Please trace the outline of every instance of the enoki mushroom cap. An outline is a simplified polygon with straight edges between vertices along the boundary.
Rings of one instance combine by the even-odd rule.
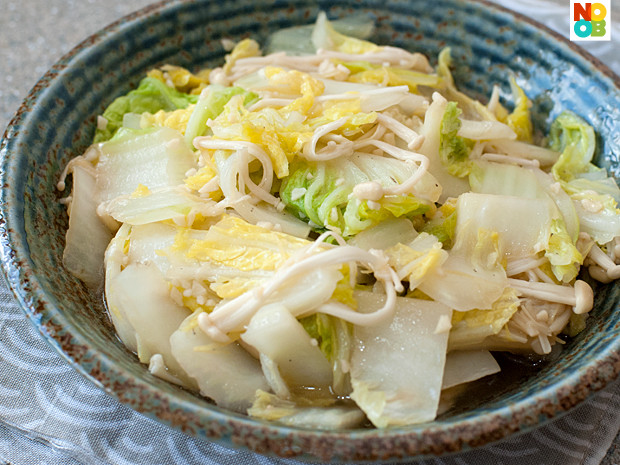
[[[615,265],[615,266],[608,269],[607,272],[608,277],[612,280],[614,280],[620,278],[620,265]]]
[[[584,281],[580,280],[576,280],[574,287],[575,297],[575,301],[574,312],[577,314],[581,314],[589,312],[593,307],[593,302],[594,296],[593,291],[589,284]]]

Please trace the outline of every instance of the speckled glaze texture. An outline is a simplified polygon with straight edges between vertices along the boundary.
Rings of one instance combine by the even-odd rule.
[[[1,145],[0,239],[4,272],[24,310],[48,342],[94,383],[143,413],[194,436],[277,456],[327,461],[373,461],[421,458],[469,449],[530,429],[574,406],[617,376],[620,370],[620,314],[618,310],[619,284],[597,287],[595,307],[587,330],[566,345],[559,361],[475,409],[445,416],[430,424],[383,430],[361,430],[331,433],[278,426],[232,414],[152,376],[118,340],[106,316],[100,295],[92,293],[63,269],[62,258],[67,217],[55,187],[64,164],[88,147],[94,132],[96,117],[112,99],[134,88],[147,69],[167,62],[194,68],[218,64],[225,54],[219,39],[250,37],[263,41],[270,31],[291,25],[312,22],[320,8],[336,19],[361,10],[377,22],[375,42],[396,45],[435,57],[442,47],[451,45],[455,68],[454,75],[460,88],[486,100],[495,82],[501,85],[503,97],[509,94],[508,76],[511,69],[534,103],[534,118],[537,129],[544,134],[555,115],[567,108],[585,117],[598,130],[597,162],[620,176],[620,94],[618,77],[591,57],[579,54],[569,43],[526,19],[482,2],[435,0],[431,9],[425,0],[373,0],[313,1],[245,0],[222,2],[210,1],[172,1],[159,3],[115,23],[86,40],[57,63],[33,89],[9,125]]]

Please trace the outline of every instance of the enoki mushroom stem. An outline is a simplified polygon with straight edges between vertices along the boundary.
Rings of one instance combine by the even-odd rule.
[[[259,309],[268,302],[270,297],[288,281],[307,273],[313,269],[353,262],[363,262],[374,274],[376,279],[383,283],[387,297],[384,307],[371,314],[360,314],[349,308],[331,303],[320,305],[309,311],[302,311],[304,315],[319,312],[329,313],[356,324],[373,324],[391,315],[394,310],[396,293],[402,290],[402,285],[395,272],[389,265],[383,252],[376,250],[366,251],[350,245],[339,246],[307,256],[309,250],[314,250],[313,243],[309,248],[303,251],[300,258],[293,259],[286,265],[276,271],[272,278],[263,284],[215,308],[210,314],[204,313],[198,316],[199,327],[216,342],[227,343],[231,341],[228,332],[241,331]]]
[[[553,284],[541,282],[529,282],[512,278],[508,278],[508,284],[522,295],[526,296],[563,304],[571,306],[576,314],[581,314],[589,312],[593,306],[593,290],[585,281],[579,280],[575,281],[574,287]]]

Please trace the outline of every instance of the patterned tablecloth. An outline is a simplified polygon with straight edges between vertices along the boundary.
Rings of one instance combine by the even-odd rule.
[[[142,464],[293,464],[297,462],[262,457],[248,452],[234,451],[189,437],[138,414],[95,387],[76,372],[48,346],[23,315],[5,284],[0,281],[0,420],[0,463],[16,465],[47,464],[110,464],[119,465]],[[4,127],[28,90],[53,62],[85,37],[121,16],[150,3],[144,0],[0,0],[0,64],[0,127]],[[620,382],[616,382],[569,414],[535,431],[477,450],[451,457],[431,460],[424,463],[471,465],[498,464],[541,465],[620,464],[620,442],[616,437],[620,427]],[[530,16],[564,35],[569,33],[569,0],[495,0],[501,4]],[[620,74],[620,28],[617,22],[612,25],[612,42],[580,43]],[[615,17],[620,14],[620,1],[612,0]]]

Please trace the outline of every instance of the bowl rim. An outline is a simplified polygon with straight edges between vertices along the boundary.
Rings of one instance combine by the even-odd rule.
[[[71,366],[88,380],[134,409],[194,436],[235,447],[246,447],[255,452],[277,456],[303,458],[308,451],[322,460],[379,460],[431,456],[462,451],[500,440],[510,435],[526,432],[566,412],[615,379],[620,372],[620,341],[615,342],[596,363],[538,391],[514,406],[505,406],[485,414],[484,424],[472,430],[472,420],[467,418],[456,422],[379,430],[349,430],[342,432],[330,432],[290,427],[261,421],[212,406],[206,406],[169,393],[157,391],[152,383],[143,378],[137,378],[103,353],[91,349],[81,333],[65,321],[60,306],[48,300],[25,251],[27,247],[25,239],[16,237],[11,227],[16,218],[7,199],[5,190],[10,189],[4,168],[11,158],[10,153],[23,125],[28,123],[27,115],[35,108],[38,99],[77,55],[98,45],[121,30],[160,12],[181,8],[196,0],[161,0],[122,17],[85,39],[60,58],[31,89],[9,123],[0,144],[0,165],[3,184],[0,194],[0,252],[3,274],[21,309],[37,328],[47,342],[68,361]],[[564,45],[588,62],[620,88],[620,78],[604,63],[558,33],[530,18],[486,0],[472,0],[476,4],[513,16],[515,20],[525,22]],[[125,392],[120,394],[100,369],[82,364],[85,358],[94,360],[108,371],[126,379]],[[157,412],[144,408],[138,399],[140,393],[147,393],[165,405],[165,409]],[[185,423],[190,419],[206,421],[198,432]],[[373,448],[373,439],[390,442],[390,450]],[[41,315],[49,316],[44,323]]]

